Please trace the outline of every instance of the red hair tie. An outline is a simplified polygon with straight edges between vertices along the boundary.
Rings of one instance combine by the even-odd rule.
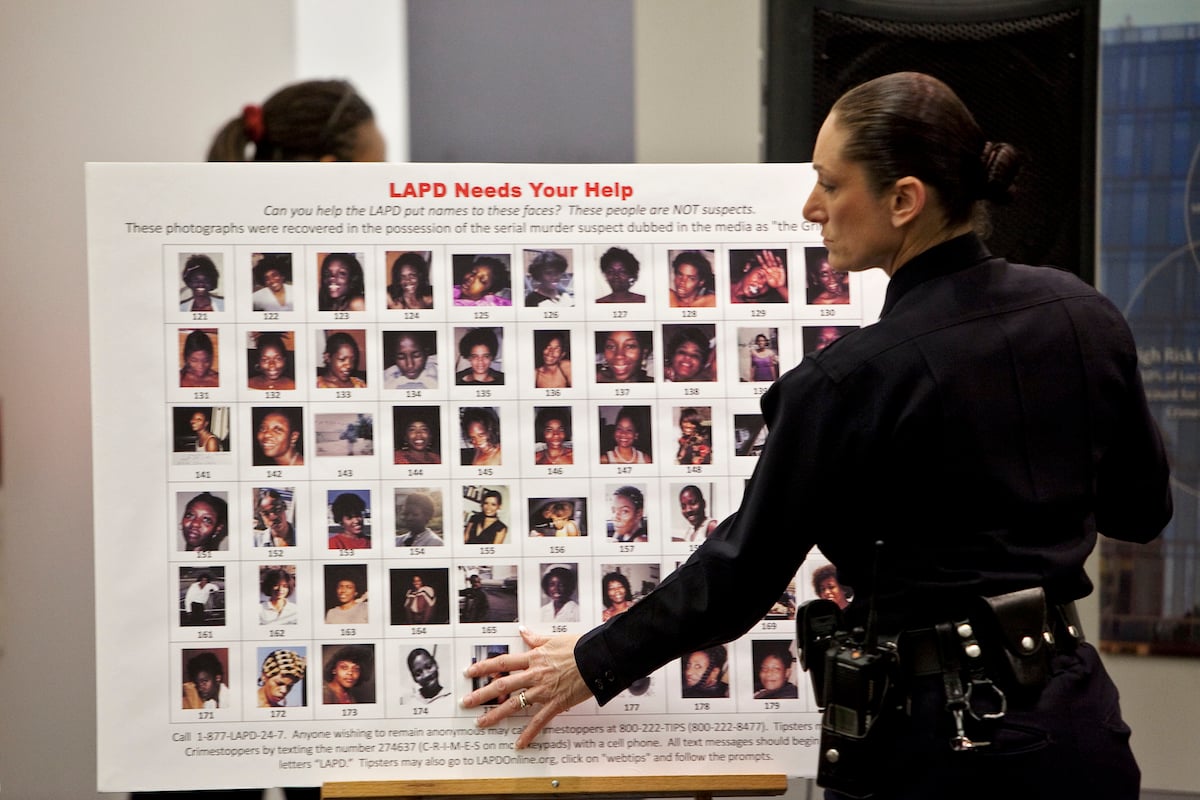
[[[262,107],[257,105],[245,105],[242,116],[244,129],[247,138],[257,144],[263,139],[265,132],[265,127]]]

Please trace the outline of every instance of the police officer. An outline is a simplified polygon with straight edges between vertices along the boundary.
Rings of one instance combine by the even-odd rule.
[[[1007,199],[1018,156],[1010,146],[989,142],[949,87],[928,75],[901,72],[868,82],[839,98],[819,132],[814,151],[815,186],[804,208],[805,218],[821,225],[831,267],[845,272],[881,267],[891,278],[879,323],[848,334],[783,376],[762,399],[770,434],[738,513],[726,519],[692,557],[638,605],[579,638],[524,635],[532,650],[471,666],[469,676],[504,670],[512,673],[463,698],[467,708],[504,693],[511,698],[480,717],[486,726],[530,705],[535,709],[516,744],[523,747],[555,714],[592,695],[605,704],[634,680],[683,653],[737,637],[762,617],[815,544],[856,592],[845,628],[865,623],[865,608],[875,608],[881,641],[895,642],[894,688],[867,751],[826,772],[827,799],[871,793],[880,798],[1137,798],[1139,778],[1112,683],[1072,617],[1071,602],[1092,591],[1083,567],[1099,533],[1142,543],[1157,537],[1172,514],[1166,457],[1145,401],[1130,329],[1110,302],[1069,273],[1008,263],[990,254],[974,231],[984,201]],[[802,529],[791,518],[796,506],[807,509]],[[707,605],[697,598],[738,598],[738,602]]]

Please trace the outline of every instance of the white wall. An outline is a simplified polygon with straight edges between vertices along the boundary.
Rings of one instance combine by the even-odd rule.
[[[308,77],[323,76],[348,78],[371,104],[377,124],[387,143],[387,160],[406,161],[409,157],[406,13],[405,0],[292,0],[294,7],[294,75]]]
[[[0,21],[0,238],[4,253],[0,292],[0,411],[3,415],[3,473],[0,493],[0,797],[63,800],[95,797],[94,640],[87,288],[83,164],[90,161],[202,161],[216,128],[289,81],[311,77],[350,77],[374,103],[394,155],[407,153],[403,61],[403,3],[386,0],[263,0],[211,0],[198,4],[134,0],[103,4],[53,0],[4,0]],[[321,24],[331,4],[356,12],[346,25],[324,28],[337,45],[321,50]],[[99,454],[105,469],[119,469],[120,453]],[[323,58],[337,49],[344,55],[331,62]],[[129,686],[130,703],[137,702],[137,686]],[[101,581],[119,581],[122,575],[104,575]]]
[[[124,0],[118,3],[82,3],[69,0],[4,0],[0,19],[0,237],[0,399],[3,411],[3,483],[0,489],[0,785],[0,796],[23,800],[68,800],[95,797],[93,602],[87,288],[82,164],[88,161],[200,161],[217,126],[290,79],[293,71],[290,0],[209,0],[204,3],[163,3],[158,0]],[[105,453],[105,469],[119,469],[120,453]],[[133,704],[139,687],[125,687]],[[122,575],[105,575],[100,580],[119,581]]]
[[[742,0],[634,0],[635,79],[635,149],[637,162],[756,162],[762,160],[760,142],[762,36],[763,14],[759,3]]]

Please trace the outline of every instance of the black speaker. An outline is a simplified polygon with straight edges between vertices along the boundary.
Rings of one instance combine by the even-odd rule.
[[[990,140],[1009,142],[1026,156],[1014,203],[993,209],[990,249],[1014,262],[1055,265],[1070,270],[1091,282],[1094,278],[1095,229],[1097,56],[1099,32],[1098,0],[769,0],[767,11],[766,157],[768,161],[810,161],[817,131],[833,102],[845,91],[872,78],[896,71],[922,71],[943,80],[960,96]]]

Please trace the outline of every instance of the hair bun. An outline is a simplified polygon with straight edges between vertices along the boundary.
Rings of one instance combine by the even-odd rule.
[[[1013,187],[1015,179],[1021,167],[1022,156],[1012,145],[1002,142],[986,142],[981,155],[981,161],[984,171],[983,199],[996,203],[1006,203],[1013,199]]]

